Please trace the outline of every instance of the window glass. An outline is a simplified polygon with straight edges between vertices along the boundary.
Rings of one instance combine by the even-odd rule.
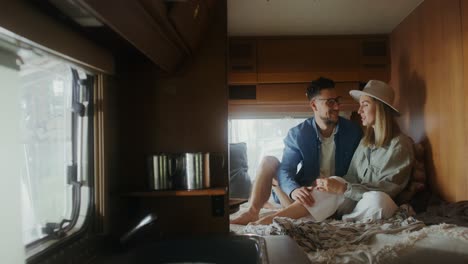
[[[15,53],[0,46],[0,118],[1,122],[0,137],[0,217],[1,221],[0,230],[0,263],[24,263],[24,250],[22,238],[21,219],[20,175],[19,170],[21,153],[17,143],[19,140],[19,129],[18,125],[19,115],[19,108],[17,103],[19,82],[19,70],[16,61],[16,57]]]
[[[230,119],[230,125],[229,142],[234,143],[245,142],[247,145],[248,173],[252,181],[255,179],[257,167],[265,155],[274,156],[281,160],[283,152],[284,145],[283,141],[287,134],[289,129],[303,122],[307,118],[272,118],[270,119]]]
[[[0,131],[0,137],[9,139],[19,154],[9,156],[11,164],[17,164],[18,175],[11,175],[20,183],[17,192],[20,196],[19,202],[22,206],[17,206],[21,212],[22,241],[26,248],[26,256],[30,257],[42,251],[65,236],[79,231],[89,217],[92,191],[90,184],[92,180],[93,122],[93,97],[94,77],[79,67],[38,47],[21,37],[0,27],[0,51],[5,50],[10,56],[10,61],[0,55],[0,65],[14,66],[17,79],[16,86],[12,87],[5,78],[0,79],[0,91],[8,95],[9,103],[0,104],[0,112],[11,113],[7,125],[15,127],[20,131],[14,135],[6,129]]]
[[[49,222],[59,223],[64,219],[71,219],[72,204],[72,186],[67,183],[67,166],[72,163],[72,113],[71,109],[72,87],[72,75],[70,66],[61,61],[44,56],[22,52],[23,63],[20,69],[20,115],[21,145],[23,157],[23,163],[21,167],[21,184],[24,242],[27,244],[44,236],[42,229]]]

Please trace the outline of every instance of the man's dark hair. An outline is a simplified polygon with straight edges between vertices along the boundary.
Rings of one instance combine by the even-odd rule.
[[[308,87],[306,91],[306,94],[309,100],[309,101],[320,93],[321,90],[327,89],[331,89],[335,87],[335,84],[333,80],[321,77],[316,80],[312,81],[310,85]]]

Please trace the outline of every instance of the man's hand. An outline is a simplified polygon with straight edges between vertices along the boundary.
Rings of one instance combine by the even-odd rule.
[[[340,194],[343,194],[346,190],[346,184],[342,182],[332,178],[327,178],[323,179],[318,179],[316,180],[317,188],[318,190],[323,191]]]
[[[312,188],[314,187],[302,187],[295,189],[291,194],[292,199],[295,200],[299,201],[302,205],[310,207],[311,206],[314,204],[314,200],[311,194]]]

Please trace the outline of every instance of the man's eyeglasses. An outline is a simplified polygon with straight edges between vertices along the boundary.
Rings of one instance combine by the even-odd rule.
[[[336,105],[340,105],[340,100],[341,96],[339,96],[335,98],[331,98],[323,99],[319,98],[315,99],[318,100],[325,101],[326,105],[330,107],[333,107],[336,103]]]

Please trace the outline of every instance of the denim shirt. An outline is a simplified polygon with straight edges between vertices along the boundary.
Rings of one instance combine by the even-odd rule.
[[[314,181],[319,177],[320,171],[320,149],[321,143],[317,126],[313,116],[297,126],[290,129],[284,141],[285,146],[281,163],[278,172],[278,179],[281,189],[290,197],[293,190],[302,186],[311,186]],[[340,116],[334,137],[335,145],[335,176],[342,176],[347,173],[350,162],[362,136],[362,131],[359,126]],[[298,173],[297,168],[300,163],[302,166]]]

